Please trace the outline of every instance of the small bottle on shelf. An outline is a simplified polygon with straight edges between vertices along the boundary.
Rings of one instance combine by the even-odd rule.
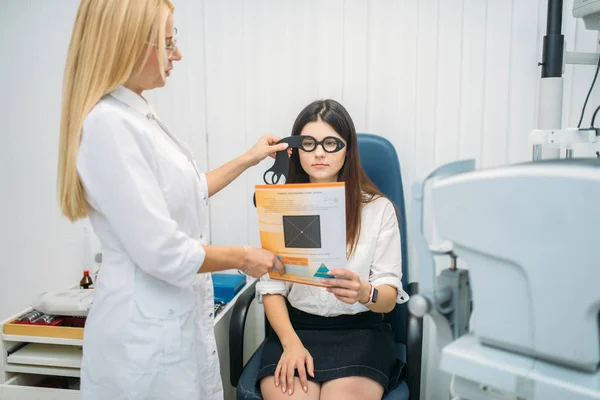
[[[91,287],[93,284],[93,282],[89,274],[89,270],[84,270],[84,275],[80,282],[80,287],[83,289],[91,289]]]

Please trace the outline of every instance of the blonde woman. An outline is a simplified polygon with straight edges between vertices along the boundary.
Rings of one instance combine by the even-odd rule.
[[[273,254],[262,249],[249,247],[217,247],[208,245],[208,198],[226,186],[247,168],[286,146],[274,144],[278,138],[265,136],[249,151],[219,168],[204,174],[199,172],[189,148],[164,126],[143,97],[143,92],[163,86],[174,65],[183,56],[177,47],[173,17],[174,7],[168,0],[83,0],[80,4],[73,31],[65,71],[58,171],[58,195],[63,214],[73,221],[88,216],[103,247],[103,269],[95,290],[95,301],[86,322],[81,375],[81,396],[82,400],[185,399],[223,399],[223,394],[213,328],[213,293],[210,272],[236,267],[257,278],[275,266],[281,271],[283,267]]]

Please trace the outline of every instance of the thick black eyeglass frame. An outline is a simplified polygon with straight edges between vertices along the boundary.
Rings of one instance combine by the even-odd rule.
[[[319,144],[325,152],[330,153],[335,153],[341,151],[345,147],[345,143],[339,138],[333,136],[329,136],[325,137],[322,141],[318,141],[313,137],[309,135],[300,135],[299,138],[301,138],[299,148],[306,152],[311,152],[315,151]],[[326,140],[334,140],[336,143],[336,147],[334,150],[330,151],[327,150],[324,145]],[[305,148],[303,142],[307,138],[313,140],[315,144],[313,149],[309,150]]]

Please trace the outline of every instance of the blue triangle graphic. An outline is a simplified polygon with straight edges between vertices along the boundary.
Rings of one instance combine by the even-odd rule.
[[[330,275],[326,273],[330,270],[324,265],[326,264],[321,264],[317,271],[314,275],[314,277],[325,278],[331,278],[331,275]]]

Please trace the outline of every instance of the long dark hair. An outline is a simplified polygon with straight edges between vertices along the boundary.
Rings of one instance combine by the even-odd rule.
[[[319,120],[328,124],[346,141],[346,155],[344,164],[339,172],[337,181],[345,183],[346,227],[346,242],[348,247],[347,258],[354,254],[360,234],[361,224],[362,206],[383,195],[367,176],[362,167],[359,156],[357,145],[357,138],[354,124],[346,109],[335,100],[328,99],[315,101],[304,108],[295,120],[292,130],[292,136],[300,135],[305,125]],[[291,157],[288,178],[288,183],[306,183],[310,181],[308,175],[301,166],[298,149],[293,149]]]

